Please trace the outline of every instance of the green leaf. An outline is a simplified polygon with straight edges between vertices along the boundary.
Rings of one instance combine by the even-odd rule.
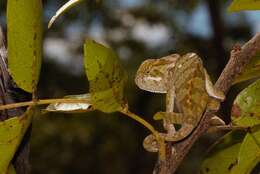
[[[234,84],[248,80],[260,77],[260,53],[257,53],[252,59],[249,64],[245,67],[245,69],[242,73],[242,74],[238,76],[235,80],[233,84]]]
[[[247,133],[246,137],[244,139],[240,147],[240,150],[238,156],[238,161],[236,166],[232,169],[231,174],[250,174],[250,173],[255,166],[260,162],[260,127],[258,126],[259,127],[254,129],[256,130],[252,130],[252,133]]]
[[[66,3],[60,8],[58,10],[55,14],[51,19],[48,24],[48,28],[50,28],[57,18],[61,15],[66,11],[77,4],[83,1],[81,0],[70,0]]]
[[[118,57],[113,50],[91,40],[86,40],[84,47],[84,61],[85,69],[90,85],[91,100],[94,108],[107,113],[114,112],[120,110],[125,106],[124,97],[124,90],[125,84],[127,80],[127,75],[126,73],[120,64]]]
[[[243,126],[254,126],[260,124],[260,109],[259,105],[260,101],[260,80],[258,80],[243,90],[236,98],[233,104],[232,109],[231,115],[232,123],[236,125]]]
[[[0,122],[0,171],[4,173],[6,173],[9,165],[26,131],[31,122],[33,113],[33,109],[29,107],[22,117],[14,117],[10,119]]]
[[[78,99],[83,99],[87,101],[88,101],[88,103],[84,102],[85,103],[58,103],[50,104],[46,109],[46,111],[51,112],[55,112],[72,113],[79,113],[83,112],[92,111],[91,96],[90,94],[82,94],[80,95],[72,95],[66,96],[63,98]]]
[[[260,8],[260,1],[258,0],[234,0],[230,6],[229,5],[228,12],[236,12],[244,10],[259,10]]]
[[[36,88],[38,82],[41,64],[42,50],[42,0],[11,0],[7,3],[8,43],[8,66],[12,77],[19,87],[23,89],[28,92],[33,92]]]
[[[204,161],[201,167],[200,173],[203,174],[228,174],[237,163],[237,158],[241,144],[241,142],[245,134],[245,132],[241,131],[234,131],[229,133],[228,133],[219,140],[211,149],[207,157]]]

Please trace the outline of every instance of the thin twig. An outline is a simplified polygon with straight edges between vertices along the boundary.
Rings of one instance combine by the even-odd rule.
[[[85,103],[90,104],[90,100],[86,99],[75,99],[67,98],[64,98],[60,99],[44,99],[35,101],[31,101],[25,102],[15,103],[4,105],[0,105],[0,110],[11,109],[21,107],[36,105],[43,105],[57,103]]]
[[[150,123],[149,123],[141,117],[133,113],[126,109],[122,110],[120,110],[120,112],[129,117],[135,120],[141,124],[145,127],[150,131],[151,131],[151,133],[155,135],[158,134],[158,133]]]
[[[245,131],[249,129],[249,127],[245,126],[240,126],[226,125],[222,125],[220,126],[210,127],[207,131],[207,133],[210,133],[219,131],[223,131],[238,130],[245,130]]]
[[[141,124],[149,130],[151,131],[151,132],[155,137],[157,141],[158,143],[159,141],[160,151],[159,149],[160,153],[159,153],[160,155],[160,161],[164,161],[166,159],[165,154],[165,145],[164,141],[159,135],[158,131],[156,131],[154,127],[140,116],[137,115],[129,111],[128,108],[124,108],[126,109],[120,110],[120,112],[129,117],[135,120]]]

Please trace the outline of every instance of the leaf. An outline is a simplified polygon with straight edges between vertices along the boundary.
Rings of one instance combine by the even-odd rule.
[[[248,80],[260,77],[260,53],[257,53],[252,59],[249,64],[248,63],[241,75],[238,76],[235,80],[233,84],[234,84]]]
[[[231,115],[232,123],[236,125],[243,126],[249,126],[251,127],[260,124],[260,79],[259,79],[249,86],[242,91],[236,98],[233,104],[232,109]]]
[[[240,150],[238,156],[238,162],[236,166],[232,169],[231,174],[250,174],[250,173],[257,164],[258,163],[260,162],[260,126],[250,133],[248,133],[244,139],[240,147]]]
[[[200,172],[202,174],[208,173],[206,174],[228,174],[237,163],[237,155],[238,155],[241,144],[241,142],[244,136],[245,132],[241,131],[235,131],[228,133],[220,139],[220,141],[213,146],[207,157],[203,162]]]
[[[238,156],[238,162],[236,166],[232,169],[231,174],[249,174],[253,168],[260,160],[260,106],[259,108],[260,102],[260,80],[258,80],[249,86],[240,93],[236,98],[233,105],[232,110],[231,116],[232,120],[232,123],[241,126],[248,126],[253,127],[251,133],[247,133],[241,145]]]
[[[127,80],[127,75],[126,73],[120,64],[117,56],[113,50],[91,40],[86,40],[84,47],[84,61],[85,69],[90,85],[91,100],[94,108],[107,113],[114,112],[122,109],[125,105],[124,98],[124,90],[125,84]]]
[[[31,122],[33,113],[33,109],[31,107],[27,109],[27,111],[20,117],[14,117],[9,119],[2,122],[0,122],[0,171],[4,173],[6,173],[9,165],[26,131]]]
[[[83,99],[87,101],[88,99],[89,103],[58,103],[50,104],[46,109],[46,111],[51,112],[56,112],[71,113],[75,113],[91,111],[92,109],[91,98],[90,94],[83,94],[79,95],[72,95],[66,96],[63,98],[79,99]]]
[[[11,0],[7,3],[8,43],[8,66],[12,77],[19,87],[23,89],[28,92],[33,92],[36,88],[38,82],[41,65],[42,53],[42,0]]]
[[[70,0],[66,3],[60,8],[58,10],[55,14],[51,19],[48,24],[48,28],[50,28],[57,18],[61,15],[67,10],[79,3],[83,1],[81,0]]]
[[[260,8],[260,1],[258,0],[233,0],[232,4],[229,6],[228,11],[229,12],[236,12],[244,10],[259,10]]]

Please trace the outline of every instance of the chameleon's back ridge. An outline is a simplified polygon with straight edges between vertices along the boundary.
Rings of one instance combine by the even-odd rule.
[[[184,114],[185,117],[187,117],[187,122],[194,125],[198,123],[200,119],[199,115],[202,115],[209,99],[209,97],[205,88],[205,76],[202,61],[198,55],[194,53],[188,53],[180,58],[176,63],[173,78],[175,89],[176,104],[179,112]]]

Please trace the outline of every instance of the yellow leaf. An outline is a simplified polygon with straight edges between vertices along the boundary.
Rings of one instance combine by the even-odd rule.
[[[127,79],[127,74],[121,65],[118,57],[114,51],[110,48],[104,46],[92,40],[86,40],[84,47],[84,59],[85,71],[87,75],[90,85],[91,102],[92,102],[94,108],[104,112],[109,113],[121,110],[125,106],[124,95],[124,90]]]
[[[8,169],[8,168],[13,157],[25,133],[29,125],[30,125],[33,113],[33,109],[29,107],[22,117],[14,117],[9,119],[2,122],[0,122],[0,173],[2,174],[2,172],[5,173],[7,172],[7,168],[10,172],[12,170]]]
[[[42,4],[41,0],[9,0],[7,4],[7,12],[8,42],[8,67],[10,71],[12,77],[19,87],[28,92],[33,92],[36,88],[38,82],[40,71],[41,66],[42,46]]]
[[[236,12],[244,10],[259,10],[260,8],[260,1],[258,0],[234,0],[230,6],[229,5],[228,12]]]

